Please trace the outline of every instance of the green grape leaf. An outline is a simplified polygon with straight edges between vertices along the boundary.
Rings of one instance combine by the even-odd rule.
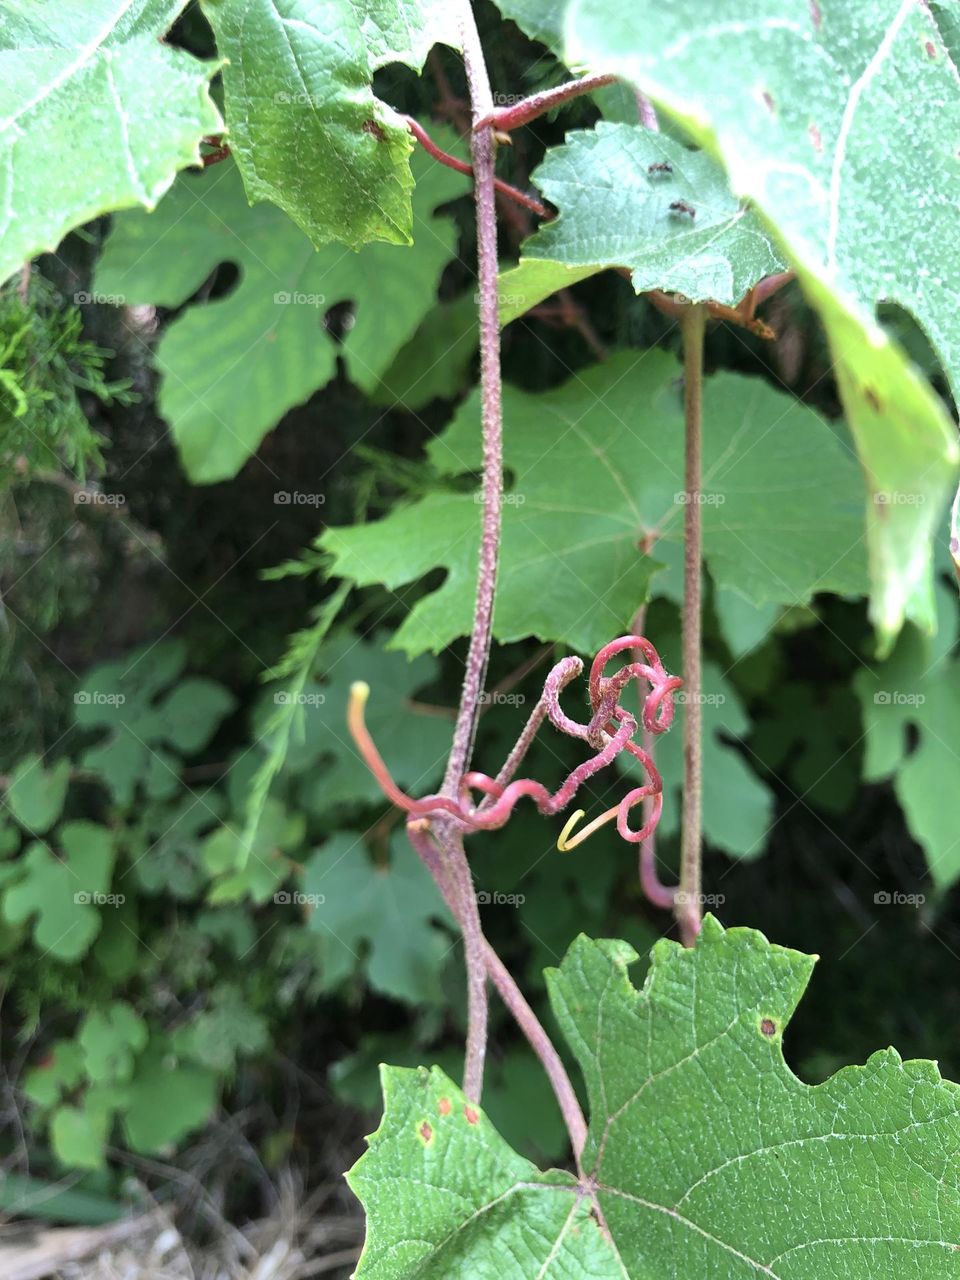
[[[210,1069],[190,1063],[179,1063],[171,1053],[160,1051],[167,1046],[152,1045],[138,1065],[136,1075],[124,1093],[122,1122],[127,1142],[132,1150],[146,1154],[162,1153],[173,1147],[185,1137],[208,1122],[217,1103],[218,1075]]]
[[[211,996],[211,1006],[174,1033],[173,1044],[177,1052],[201,1065],[221,1073],[233,1070],[238,1056],[251,1055],[264,1051],[270,1043],[267,1025],[262,1016],[247,1004],[238,988],[229,983],[215,988]]]
[[[497,0],[497,7],[503,16],[514,21],[529,38],[544,44],[558,59],[563,54],[563,23],[566,4],[561,0]]]
[[[769,634],[780,617],[782,610],[778,605],[767,602],[758,605],[749,601],[734,588],[716,589],[713,594],[713,605],[722,635],[734,658],[739,659],[754,650]]]
[[[74,698],[77,725],[111,731],[100,744],[87,749],[82,758],[83,766],[101,773],[120,803],[131,803],[137,783],[143,783],[151,797],[170,797],[178,785],[179,760],[168,748],[187,754],[198,751],[209,740],[220,721],[233,709],[236,700],[223,686],[206,678],[188,677],[172,686],[186,663],[186,647],[181,641],[163,641],[133,650],[122,659],[97,666],[86,673]]]
[[[101,927],[99,904],[99,899],[108,893],[116,853],[112,834],[108,829],[86,821],[73,821],[63,825],[57,836],[63,854],[58,858],[46,844],[38,841],[28,845],[17,865],[19,879],[3,891],[2,915],[9,924],[19,924],[33,918],[33,936],[36,947],[62,961],[75,961],[85,954]]]
[[[216,33],[219,48],[229,61],[223,75],[230,142],[251,202],[268,200],[284,209],[316,246],[337,240],[356,250],[371,240],[407,245],[412,239],[411,193],[415,180],[407,163],[414,145],[404,120],[370,91],[374,70],[399,61],[418,71],[433,43],[458,44],[457,8],[441,0],[205,0],[201,4]],[[304,172],[304,156],[310,156],[309,178]]]
[[[234,476],[288,409],[301,403],[333,377],[341,358],[351,379],[363,390],[373,390],[434,303],[441,274],[457,248],[453,222],[433,216],[436,207],[467,191],[467,179],[419,152],[412,163],[418,182],[413,201],[417,240],[406,251],[376,244],[353,256],[334,246],[317,251],[289,219],[273,206],[248,207],[235,165],[223,163],[202,174],[183,175],[154,214],[131,213],[117,219],[96,270],[96,289],[132,302],[180,307],[221,262],[235,263],[241,278],[230,294],[190,307],[166,327],[156,353],[163,379],[157,403],[170,424],[189,478],[207,484]],[[348,300],[353,305],[342,335],[324,323],[328,310]],[[297,496],[278,490],[276,505],[307,501],[323,504],[322,492]],[[439,141],[457,151],[458,144],[440,130]]]
[[[389,864],[378,866],[372,862],[359,835],[338,832],[306,864],[301,888],[310,907],[309,928],[330,938],[354,957],[355,964],[363,960],[371,988],[409,1004],[441,999],[440,969],[451,946],[449,935],[434,924],[435,920],[452,924],[448,911],[430,877],[402,833],[391,840]],[[276,897],[296,906],[296,898],[288,893]]]
[[[8,782],[6,800],[16,820],[31,834],[39,835],[49,830],[58,819],[62,811],[71,773],[70,760],[62,759],[49,769],[44,768],[38,755],[24,757],[17,765]]]
[[[621,353],[549,392],[535,394],[504,388],[505,460],[513,478],[505,504],[500,578],[494,623],[495,636],[504,643],[528,636],[567,643],[581,652],[592,652],[627,627],[658,568],[669,565],[660,590],[676,596],[683,534],[683,421],[677,364],[667,353]],[[735,587],[752,602],[800,603],[822,589],[857,595],[865,590],[859,471],[832,430],[812,411],[760,381],[722,372],[706,380],[704,391],[704,544],[706,561],[717,584]],[[471,629],[481,514],[477,494],[433,493],[375,523],[327,530],[320,544],[334,556],[334,571],[362,585],[380,582],[394,589],[442,566],[448,571],[442,586],[420,599],[390,642],[410,654],[440,650]],[[473,395],[429,453],[443,474],[453,476],[480,469],[479,396]]]
[[[859,749],[861,735],[856,697],[847,684],[810,688],[807,684],[789,683],[779,690],[767,714],[757,719],[752,737],[750,758],[782,779],[786,777],[794,795],[806,807],[814,806],[838,815],[849,813],[855,802],[860,779],[862,753]]]
[[[167,895],[186,901],[198,896],[209,877],[204,862],[204,835],[212,827],[218,824],[225,810],[224,796],[216,789],[193,791],[183,786],[175,801],[153,801],[143,806],[132,843],[132,861],[130,870],[138,883],[149,895]]]
[[[561,213],[524,243],[520,265],[500,277],[500,317],[504,324],[552,293],[585,275],[610,267],[630,267],[633,286],[638,293],[656,289],[682,294],[692,301],[712,300],[735,306],[760,279],[784,269],[785,264],[755,215],[731,194],[723,168],[708,153],[692,151],[671,138],[639,126],[599,122],[595,130],[572,133],[563,146],[551,150],[531,178]],[[694,212],[670,209],[679,202]]]
[[[955,1277],[960,1229],[960,1092],[927,1061],[902,1061],[893,1048],[875,1053],[863,1067],[847,1067],[814,1088],[799,1081],[782,1057],[782,1034],[809,981],[813,958],[769,943],[753,929],[725,930],[709,915],[695,949],[659,941],[642,991],[632,985],[626,967],[637,955],[627,943],[577,938],[559,969],[547,971],[551,1004],[587,1080],[590,1118],[582,1181],[556,1169],[544,1173],[512,1151],[485,1117],[440,1070],[383,1068],[385,1117],[348,1179],[368,1211],[368,1233],[356,1280],[465,1280],[469,1277],[659,1280],[663,1275],[738,1280],[760,1275],[782,1280],[901,1280],[905,1275],[940,1280]]]
[[[352,682],[364,680],[373,685],[367,709],[367,725],[397,783],[415,794],[426,794],[440,780],[452,736],[452,721],[416,708],[415,691],[437,679],[438,665],[426,656],[409,663],[400,654],[382,650],[378,643],[357,639],[353,633],[342,633],[331,638],[320,651],[318,666],[324,677],[307,681],[299,693],[300,725],[288,748],[286,773],[297,780],[297,797],[310,812],[323,817],[344,805],[380,803],[383,794],[352,741],[346,727],[347,707]],[[277,697],[291,696],[286,690]]]
[[[923,848],[935,884],[945,889],[960,879],[960,852],[954,810],[948,800],[960,778],[956,744],[960,736],[960,664],[949,655],[956,628],[955,590],[939,592],[941,623],[934,642],[911,627],[903,632],[890,659],[873,669],[860,670],[853,683],[860,701],[866,738],[863,772],[866,782],[891,779],[912,835]],[[911,747],[911,730],[917,738]]]
[[[81,1105],[68,1105],[58,1108],[51,1117],[50,1132],[51,1145],[56,1156],[66,1167],[93,1170],[103,1167],[106,1143],[113,1118],[111,1110],[103,1105],[88,1105],[85,1097]]]
[[[147,1041],[147,1027],[142,1018],[125,1002],[117,1001],[104,1008],[92,1010],[85,1019],[77,1038],[84,1055],[84,1070],[91,1081],[104,1084],[128,1082],[133,1072],[135,1055],[145,1048]]]
[[[75,1040],[61,1040],[56,1043],[45,1059],[26,1073],[21,1087],[24,1094],[36,1106],[47,1109],[55,1105],[64,1094],[74,1089],[85,1077],[84,1055],[80,1046]]]
[[[390,407],[399,404],[408,411],[417,411],[436,398],[454,399],[468,384],[470,370],[479,340],[477,302],[475,293],[465,293],[451,301],[439,303],[429,310],[414,335],[397,354],[389,368],[384,371],[380,383],[372,391],[370,397],[374,403]]]
[[[929,629],[934,622],[931,540],[955,480],[959,453],[954,425],[937,396],[875,321],[876,301],[897,303],[914,316],[942,358],[956,396],[960,383],[960,317],[954,304],[960,272],[960,258],[947,230],[954,225],[960,100],[956,73],[929,10],[909,0],[874,0],[854,6],[831,0],[799,6],[791,0],[770,0],[756,16],[745,15],[739,0],[717,0],[706,23],[691,36],[689,7],[680,0],[642,0],[613,9],[603,0],[573,0],[566,17],[565,59],[618,73],[644,91],[726,167],[733,193],[750,201],[777,237],[828,331],[839,388],[868,482],[867,525],[872,588],[871,614],[885,652],[906,617]]]
[[[110,0],[39,0],[6,8],[0,44],[0,283],[37,253],[54,250],[69,230],[106,212],[138,205],[153,208],[181,168],[199,162],[201,137],[221,129],[220,116],[208,93],[208,82],[218,65],[203,62],[161,40],[183,5],[182,0],[137,0],[120,6]]]

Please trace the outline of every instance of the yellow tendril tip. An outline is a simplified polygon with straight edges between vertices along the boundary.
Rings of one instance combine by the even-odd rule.
[[[579,809],[572,814],[564,826],[557,840],[557,849],[561,852],[566,852],[575,846],[568,844],[568,838],[577,824],[585,815],[585,810]]]

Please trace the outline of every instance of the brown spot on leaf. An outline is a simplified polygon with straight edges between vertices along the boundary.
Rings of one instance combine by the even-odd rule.
[[[439,1099],[438,1108],[439,1114],[442,1116],[448,1116],[451,1110],[451,1102],[446,1098],[444,1097]]]
[[[775,106],[773,97],[768,90],[764,90],[761,96],[764,104],[771,113],[774,111],[774,106]]]
[[[929,40],[925,42],[925,50],[929,58],[937,58],[937,49],[933,42]]]
[[[811,18],[816,29],[820,28],[822,21],[822,14],[819,3],[815,0],[810,0],[810,10]]]
[[[433,1134],[433,1130],[428,1121],[424,1120],[419,1129],[419,1133],[424,1142],[428,1144],[432,1140]]]
[[[761,1021],[760,1028],[763,1034],[767,1036],[772,1036],[776,1034],[777,1029],[776,1022],[769,1018],[765,1018]]]
[[[808,126],[808,133],[815,150],[819,153],[823,151],[823,145],[821,133],[816,125],[812,123]]]
[[[879,399],[871,387],[864,387],[864,395],[867,401],[873,410],[878,413],[881,407]]]
[[[384,143],[386,140],[386,134],[382,128],[375,120],[371,119],[364,122],[362,126],[362,131],[374,137],[379,141]]]
[[[479,1118],[477,1111],[468,1105],[464,1105],[464,1114],[466,1119],[469,1124],[473,1125],[477,1124]]]

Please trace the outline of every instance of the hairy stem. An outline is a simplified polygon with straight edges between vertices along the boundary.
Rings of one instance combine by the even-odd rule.
[[[683,745],[684,753],[680,889],[675,903],[684,944],[693,945],[701,924],[702,766],[702,636],[701,632],[702,550],[701,451],[703,356],[706,310],[702,304],[688,306],[681,321],[684,351],[685,464],[685,536],[682,652],[685,705]]]
[[[485,969],[501,997],[544,1067],[562,1114],[579,1168],[587,1132],[586,1124],[579,1102],[563,1063],[547,1033],[507,969],[486,939],[481,938]],[[408,824],[408,835],[415,850],[430,872],[452,913],[460,921],[461,901],[448,872],[448,861],[444,860],[422,821],[415,820]]]
[[[472,875],[463,845],[463,834],[452,821],[439,819],[432,824],[443,864],[457,906],[452,908],[461,928],[464,944],[467,984],[467,1030],[463,1084],[463,1092],[471,1101],[480,1103],[482,1092],[487,1039],[488,1013],[487,973],[485,954],[486,947]]]
[[[468,176],[473,176],[474,171],[472,166],[440,148],[430,137],[426,130],[413,117],[405,117],[408,128],[411,133],[429,154],[440,163]],[[541,218],[548,219],[553,216],[552,212],[539,201],[500,179],[495,177],[494,182],[495,190],[528,209]]]
[[[485,952],[488,973],[502,999],[521,1029],[545,1069],[565,1122],[579,1170],[582,1152],[586,1141],[587,1129],[582,1110],[560,1056],[542,1025],[515,982],[492,947],[487,942]]]
[[[499,326],[497,299],[497,234],[495,196],[495,142],[491,128],[474,129],[471,138],[477,230],[483,450],[483,521],[475,609],[460,703],[442,788],[443,795],[456,799],[471,756],[490,650],[502,517],[502,419]],[[457,914],[463,932],[468,994],[468,1022],[463,1089],[471,1100],[480,1102],[488,1026],[487,978],[482,927],[461,831],[446,819],[434,823],[441,850],[459,907]],[[469,0],[461,0],[461,35],[474,124],[492,109],[492,94],[477,26]]]
[[[444,794],[455,796],[470,759],[491,643],[494,599],[498,568],[502,510],[502,419],[499,323],[497,301],[497,238],[494,179],[495,141],[491,127],[475,128],[471,136],[477,228],[483,448],[483,522],[474,617],[454,737],[443,784]],[[462,0],[461,29],[465,64],[475,125],[493,110],[492,94],[476,24],[468,0]]]
[[[609,74],[593,74],[555,87],[530,96],[512,105],[491,110],[479,118],[475,117],[474,130],[480,129],[491,125],[499,131],[508,131],[527,123],[570,100],[614,83],[617,77]]]

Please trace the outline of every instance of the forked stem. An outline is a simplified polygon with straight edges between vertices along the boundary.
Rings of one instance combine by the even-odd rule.
[[[485,970],[544,1068],[556,1098],[569,1135],[578,1170],[582,1172],[580,1161],[587,1134],[587,1127],[580,1104],[562,1060],[546,1031],[509,972],[490,944],[482,937],[482,946]],[[435,880],[451,911],[463,928],[460,917],[461,903],[449,876],[447,860],[442,859],[427,823],[416,819],[408,823],[408,834],[414,848]]]
[[[702,665],[701,653],[702,635],[702,463],[701,458],[703,362],[706,308],[700,303],[686,307],[681,320],[684,355],[685,467],[685,514],[684,597],[682,627],[682,654],[685,703],[683,734],[684,761],[680,885],[674,904],[684,945],[692,946],[700,930],[702,915]]]

